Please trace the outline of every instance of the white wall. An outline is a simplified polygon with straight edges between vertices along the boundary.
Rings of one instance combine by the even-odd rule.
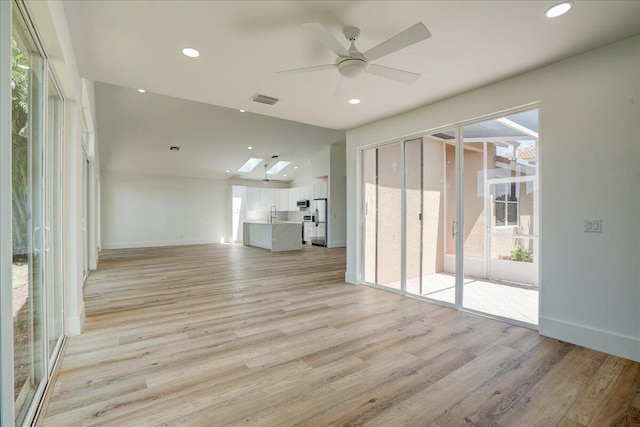
[[[330,147],[330,167],[328,185],[329,233],[327,243],[327,247],[342,247],[346,246],[346,142],[332,144]]]
[[[358,148],[539,101],[541,110],[540,154],[541,221],[540,225],[541,277],[540,334],[640,361],[640,37],[635,37],[533,71],[347,132],[347,152],[348,260],[346,281],[360,284],[358,229],[360,218],[357,205],[359,187]],[[582,232],[585,218],[602,218],[604,231],[600,234]]]
[[[324,147],[311,157],[311,161],[310,174],[312,178],[316,178],[327,177],[330,171],[330,146],[326,146],[328,147]]]
[[[230,241],[231,221],[231,184],[225,180],[218,180],[135,174],[103,171],[101,177],[101,193],[102,249],[163,246],[220,242],[222,237],[226,241]]]

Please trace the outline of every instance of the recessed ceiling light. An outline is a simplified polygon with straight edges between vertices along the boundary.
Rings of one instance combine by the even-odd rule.
[[[230,173],[230,170],[226,170],[226,173]]]
[[[242,113],[243,113],[246,111],[243,109],[238,110]]]
[[[251,150],[254,148],[251,146],[246,147],[250,150]]]
[[[285,174],[283,174],[283,177],[287,177],[287,175]]]
[[[298,167],[296,166],[294,166],[294,169],[298,169]]]
[[[138,92],[143,93],[145,93],[147,91],[143,89],[138,89]]]
[[[250,158],[239,170],[238,168],[238,172],[249,172],[251,171],[262,162],[263,159],[259,158]]]
[[[360,99],[354,98],[348,100],[349,104],[355,105],[360,103],[361,102]]]
[[[546,15],[549,18],[555,18],[563,15],[567,13],[573,6],[573,2],[569,1],[570,2],[565,2],[559,3],[551,7],[547,10]]]
[[[197,57],[200,55],[199,51],[193,48],[187,47],[182,49],[182,53],[186,56],[193,58]]]

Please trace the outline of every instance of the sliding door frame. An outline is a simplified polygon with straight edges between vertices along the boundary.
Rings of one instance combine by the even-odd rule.
[[[30,425],[36,417],[60,356],[65,341],[64,320],[64,235],[62,231],[64,210],[60,203],[63,198],[62,178],[65,132],[65,98],[52,64],[48,58],[27,4],[20,0],[0,1],[0,87],[11,87],[11,76],[12,40],[15,20],[19,14],[42,60],[42,73],[37,102],[31,104],[30,114],[40,114],[37,137],[41,146],[37,161],[41,163],[38,167],[39,180],[35,183],[38,187],[37,203],[42,207],[33,220],[39,230],[38,243],[42,257],[38,274],[41,278],[39,285],[40,298],[37,302],[39,309],[38,330],[42,341],[36,350],[41,360],[40,373],[41,379],[36,387],[34,396],[24,414],[23,425]],[[13,337],[14,324],[12,311],[13,299],[12,278],[12,159],[12,104],[11,91],[0,91],[0,280],[3,285],[0,289],[0,425],[15,425],[16,405],[14,398],[14,363],[15,359]],[[50,285],[54,285],[60,293],[59,336],[53,344],[49,342],[50,318],[53,314],[49,308]],[[54,129],[49,115],[50,107],[48,100],[51,85],[55,86],[59,97],[58,114]],[[60,199],[57,208],[53,208],[47,199],[56,196]],[[52,186],[58,187],[58,192],[50,191]],[[55,223],[56,209],[59,223]],[[56,239],[52,239],[52,232],[57,234]]]
[[[356,238],[359,243],[356,249],[358,283],[387,291],[401,294],[409,297],[426,301],[510,323],[531,328],[537,326],[463,307],[464,259],[464,143],[463,128],[466,126],[515,114],[536,109],[541,111],[541,103],[537,101],[508,109],[411,134],[401,137],[375,143],[357,148],[356,165],[358,180],[356,189],[358,204],[356,211]],[[446,302],[408,293],[406,289],[406,214],[407,202],[406,191],[407,175],[405,153],[405,142],[415,139],[451,130],[455,128],[455,157],[456,195],[455,222],[451,225],[455,238],[456,255],[455,266],[455,303],[451,304]],[[375,149],[395,143],[401,143],[402,175],[401,230],[401,288],[398,290],[364,281],[366,247],[365,182],[364,152],[371,149]],[[541,218],[541,206],[539,193],[537,197],[537,229],[540,230]],[[540,162],[538,158],[537,165],[537,173],[538,193],[541,187],[540,170]],[[541,242],[542,238],[538,232],[536,240],[536,253],[540,254]],[[541,302],[543,289],[542,285],[538,279],[539,302]],[[540,279],[541,262],[538,262],[537,274]],[[542,133],[540,129],[537,148],[539,153],[540,148],[539,143]],[[449,224],[445,223],[444,228],[445,235],[449,230]],[[538,315],[542,311],[539,303]],[[446,253],[446,239],[443,249]],[[462,238],[459,231],[462,230]]]
[[[12,225],[10,219],[12,216],[11,177],[12,163],[11,102],[11,95],[9,91],[3,89],[0,93],[0,276],[0,310],[0,424],[9,426],[14,423],[13,374],[13,330],[12,307],[12,286],[5,285],[12,282]],[[7,88],[11,87],[11,63],[12,51],[11,47],[12,27],[12,2],[0,1],[0,87]]]

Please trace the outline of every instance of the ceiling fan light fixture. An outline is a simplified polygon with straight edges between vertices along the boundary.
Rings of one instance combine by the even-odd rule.
[[[559,17],[567,13],[573,7],[574,3],[571,1],[566,1],[554,5],[547,10],[546,15],[549,18],[554,18]]]
[[[368,64],[366,61],[360,59],[350,58],[341,61],[336,65],[341,75],[347,78],[356,78],[364,74],[366,71]]]
[[[352,105],[356,105],[360,103],[361,101],[360,99],[356,98],[352,98],[348,100],[348,103]]]

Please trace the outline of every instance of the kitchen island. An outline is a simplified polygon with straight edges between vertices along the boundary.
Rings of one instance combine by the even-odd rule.
[[[291,221],[276,221],[272,223],[264,221],[245,221],[243,224],[243,244],[247,246],[253,246],[271,250],[272,251],[289,251],[302,249],[302,223]]]

